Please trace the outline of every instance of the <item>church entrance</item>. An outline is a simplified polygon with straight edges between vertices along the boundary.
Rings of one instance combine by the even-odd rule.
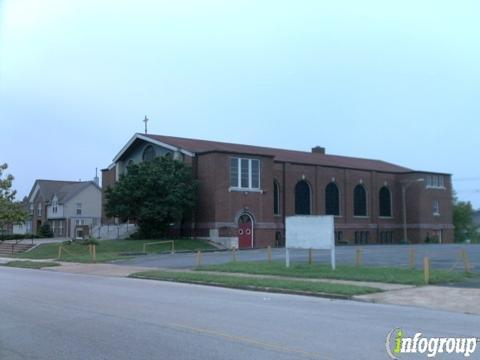
[[[250,215],[246,214],[240,215],[238,226],[238,232],[239,248],[242,249],[253,248],[253,221]]]

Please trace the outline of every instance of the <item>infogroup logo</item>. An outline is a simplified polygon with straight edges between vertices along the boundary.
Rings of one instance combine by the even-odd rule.
[[[426,354],[428,358],[433,358],[439,354],[451,354],[462,355],[466,358],[469,358],[475,351],[480,340],[478,337],[464,338],[430,337],[432,338],[423,337],[421,333],[417,333],[412,337],[407,337],[405,333],[402,329],[397,328],[390,331],[387,336],[385,345],[388,354],[391,359],[398,360],[404,354]]]

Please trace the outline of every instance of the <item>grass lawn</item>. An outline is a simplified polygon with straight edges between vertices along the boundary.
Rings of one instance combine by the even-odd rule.
[[[238,288],[254,290],[273,291],[280,291],[285,290],[295,292],[303,292],[344,296],[349,296],[372,293],[382,291],[375,288],[340,284],[321,283],[308,281],[267,279],[262,279],[219,274],[204,274],[192,272],[147,271],[133,274],[129,277],[157,280],[214,285],[232,288]]]
[[[51,262],[38,262],[30,261],[26,260],[28,261],[12,261],[5,264],[4,266],[22,268],[36,269],[40,269],[46,267],[52,267],[61,265],[59,263]]]
[[[105,262],[113,260],[127,258],[121,254],[135,253],[141,253],[143,250],[143,244],[154,242],[157,240],[106,240],[100,241],[96,248],[96,262]],[[73,243],[70,245],[64,245],[63,257],[59,260],[65,261],[80,262],[93,262],[87,245]],[[19,257],[27,259],[57,259],[58,255],[58,247],[63,244],[56,243],[43,244],[28,252],[18,255]],[[175,241],[175,251],[214,249],[208,242],[199,240],[181,239]],[[172,244],[159,244],[147,246],[147,253],[158,253],[170,251]]]
[[[225,264],[202,266],[195,270],[239,273],[243,273],[267,275],[275,275],[302,278],[318,278],[365,281],[415,285],[424,285],[424,279],[423,270],[411,270],[400,268],[370,267],[340,266],[334,271],[327,265],[314,264],[310,265],[306,264],[292,264],[290,268],[286,268],[283,262],[231,262]],[[436,284],[461,281],[474,276],[479,275],[468,274],[461,272],[450,272],[442,270],[431,270],[430,279],[430,284]]]

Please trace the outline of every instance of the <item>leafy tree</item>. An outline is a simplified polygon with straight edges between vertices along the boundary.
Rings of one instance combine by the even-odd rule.
[[[197,183],[194,179],[191,168],[182,162],[166,157],[159,157],[149,161],[127,167],[127,174],[121,177],[114,187],[108,188],[106,192],[107,203],[105,208],[108,216],[117,217],[123,220],[131,219],[137,222],[140,228],[140,236],[148,238],[164,236],[170,224],[174,223],[179,224],[192,212],[196,202],[196,193]]]
[[[478,231],[478,227],[474,221],[474,210],[470,202],[458,201],[455,197],[453,208],[453,224],[455,228],[454,233],[455,237],[455,241],[460,242],[465,242],[466,240],[470,240],[473,242],[479,242],[480,238]]]
[[[0,230],[3,232],[7,224],[11,224],[24,223],[27,217],[27,215],[21,203],[15,202],[15,197],[16,191],[12,189],[12,185],[14,178],[12,175],[3,176],[3,174],[8,167],[8,164],[0,164]]]

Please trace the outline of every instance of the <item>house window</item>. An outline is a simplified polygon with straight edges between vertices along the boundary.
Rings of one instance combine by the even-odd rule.
[[[439,202],[438,200],[434,200],[433,203],[433,215],[435,216],[439,216],[440,214],[440,207]]]
[[[42,216],[42,204],[40,203],[38,203],[37,208],[37,216]]]
[[[367,202],[366,191],[363,185],[360,184],[355,187],[354,192],[354,216],[367,216]]]
[[[260,189],[260,162],[258,159],[236,158],[230,158],[230,187],[238,189],[253,189],[257,190]]]
[[[301,180],[296,184],[295,189],[295,214],[300,215],[310,215],[311,211],[311,192],[309,184],[305,180]]]
[[[82,215],[82,203],[77,203],[76,206],[76,215]]]
[[[392,216],[391,205],[391,193],[389,189],[385,186],[380,189],[379,194],[379,215],[382,217],[390,217]]]
[[[325,211],[326,215],[340,215],[340,208],[339,191],[337,186],[335,183],[331,182],[325,189]]]
[[[149,161],[153,160],[156,156],[155,150],[154,149],[152,145],[148,145],[144,150],[143,152],[143,156],[142,157],[143,161]]]
[[[52,202],[52,213],[56,214],[58,211],[58,200],[55,198]]]
[[[274,201],[274,215],[279,215],[280,213],[280,190],[279,185],[275,180],[273,185],[274,191],[273,190]]]
[[[33,215],[34,213],[34,204],[32,203],[30,203],[29,208],[30,215]]]

